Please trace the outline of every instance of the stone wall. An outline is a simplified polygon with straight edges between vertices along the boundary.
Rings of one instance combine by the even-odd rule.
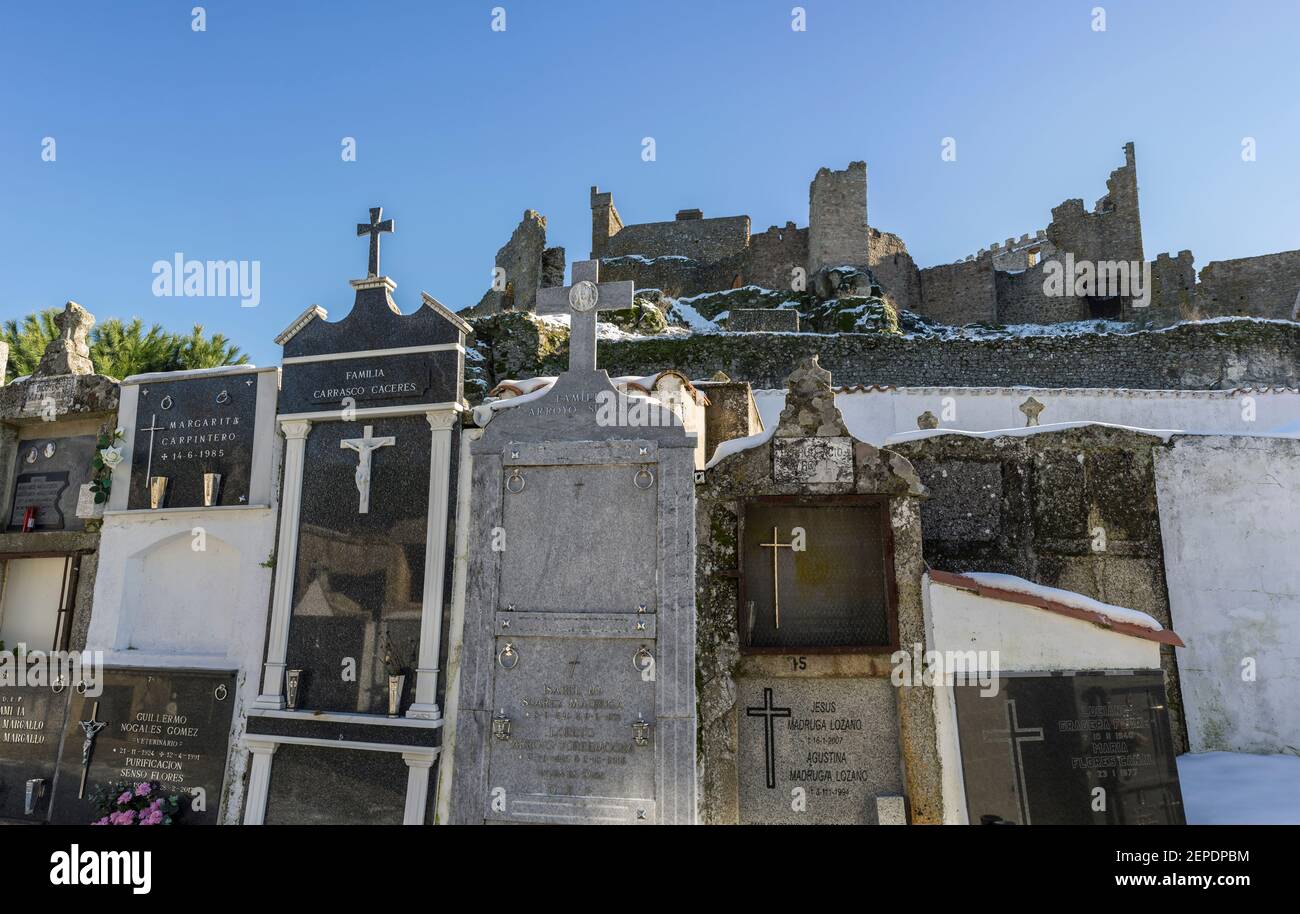
[[[987,340],[904,337],[892,334],[782,335],[709,334],[600,342],[599,360],[612,376],[642,374],[674,366],[691,378],[708,378],[718,371],[758,387],[779,387],[790,366],[815,353],[841,384],[891,384],[897,386],[991,386],[1092,387],[1158,389],[1231,389],[1244,386],[1300,386],[1300,323],[1243,320],[1181,325],[1166,330],[1121,334],[1078,334],[1066,336],[1009,337]]]
[[[940,265],[920,270],[917,284],[920,292],[919,313],[936,321],[958,326],[974,322],[994,323],[997,318],[997,287],[990,255],[983,253],[975,259]]]
[[[750,242],[750,221],[748,216],[729,217],[678,219],[671,221],[627,225],[609,238],[600,257],[610,257],[628,254],[638,254],[648,258],[670,255],[686,256],[697,260],[716,261],[744,250]]]
[[[1208,263],[1200,272],[1200,282],[1196,289],[1196,311],[1203,317],[1238,315],[1283,319],[1300,319],[1296,309],[1300,307],[1300,250]]]
[[[1172,629],[1152,453],[1167,446],[1159,437],[1103,426],[1086,426],[1017,437],[981,438],[949,433],[891,445],[892,450],[910,460],[931,496],[921,507],[924,556],[929,566],[943,571],[1004,573],[1147,613]],[[1180,752],[1186,751],[1187,739],[1177,667],[1172,647],[1161,649],[1174,736]]]
[[[531,309],[535,306],[537,289],[563,283],[565,251],[562,247],[546,248],[546,217],[531,209],[524,211],[521,221],[513,232],[509,241],[497,251],[494,262],[495,267],[503,271],[504,280],[502,290],[489,289],[469,313],[473,316],[481,316],[514,309]]]
[[[868,240],[869,268],[885,292],[885,297],[899,310],[918,310],[921,304],[920,278],[918,270],[903,241],[898,235],[870,227]]]

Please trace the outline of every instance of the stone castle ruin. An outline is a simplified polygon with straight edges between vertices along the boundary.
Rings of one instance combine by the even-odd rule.
[[[700,209],[683,209],[670,221],[625,224],[610,192],[591,187],[592,253],[607,278],[633,281],[644,301],[656,303],[669,322],[691,323],[689,312],[674,313],[672,301],[691,298],[691,310],[727,329],[830,332],[875,330],[883,307],[906,331],[914,318],[945,325],[1047,325],[1086,320],[1126,321],[1140,327],[1166,327],[1182,321],[1222,317],[1295,319],[1300,298],[1300,250],[1207,263],[1197,276],[1192,252],[1162,253],[1148,262],[1143,247],[1134,143],[1123,146],[1124,162],[1107,177],[1106,192],[1090,211],[1079,197],[1053,206],[1048,226],[992,244],[954,263],[917,267],[902,237],[869,224],[866,162],[851,162],[845,170],[820,169],[810,183],[807,227],[790,222],[755,233],[748,215],[706,217]],[[472,312],[473,317],[533,307],[537,289],[562,283],[564,249],[546,247],[545,218],[530,209],[495,260],[505,283],[487,293]],[[1134,282],[1149,264],[1149,288],[1113,282],[1130,275]],[[1096,280],[1077,287],[1078,264],[1096,270]],[[1052,289],[1048,277],[1065,274],[1063,289]],[[743,289],[743,295],[713,296]]]

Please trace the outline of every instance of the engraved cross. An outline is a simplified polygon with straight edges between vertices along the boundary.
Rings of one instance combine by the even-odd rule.
[[[775,731],[775,718],[788,718],[792,716],[792,708],[778,708],[773,706],[773,688],[763,688],[764,705],[760,707],[746,707],[747,717],[764,717],[764,744],[766,771],[766,786],[770,789],[776,789]]]

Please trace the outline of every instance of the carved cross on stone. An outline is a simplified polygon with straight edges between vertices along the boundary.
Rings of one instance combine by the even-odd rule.
[[[357,237],[369,234],[369,254],[368,277],[379,277],[380,258],[379,253],[379,237],[381,233],[391,233],[395,231],[394,219],[382,220],[382,207],[374,207],[369,209],[370,217],[370,223],[357,223]]]
[[[1040,424],[1039,419],[1039,415],[1046,406],[1031,396],[1017,408],[1026,416],[1026,427],[1038,426]]]
[[[381,447],[395,445],[395,437],[391,436],[373,437],[373,426],[367,425],[364,429],[363,438],[345,439],[340,440],[340,448],[356,450],[359,456],[355,479],[360,497],[359,514],[368,514],[369,502],[371,471],[371,453]]]
[[[94,368],[89,355],[88,333],[95,322],[93,315],[77,303],[70,300],[54,319],[60,335],[49,342],[33,375],[38,377],[94,374]]]
[[[600,310],[629,308],[633,306],[634,283],[630,281],[599,283],[599,260],[574,262],[572,266],[572,286],[538,289],[536,303],[536,314],[570,314],[569,355],[569,371],[594,371],[596,367],[596,333],[597,315]]]

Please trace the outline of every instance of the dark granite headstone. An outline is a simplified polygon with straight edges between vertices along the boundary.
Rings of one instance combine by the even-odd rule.
[[[330,748],[288,744],[280,746],[274,757],[272,782],[268,795],[264,824],[295,824],[318,825],[345,824],[399,825],[403,823],[408,769],[401,754],[354,749]]]
[[[94,435],[61,438],[35,438],[21,440],[17,449],[17,464],[12,509],[8,522],[9,531],[20,530],[26,509],[30,506],[37,507],[35,529],[39,531],[68,531],[84,529],[84,521],[75,515],[80,486],[89,482],[97,440]]]
[[[134,439],[128,509],[150,509],[149,476],[168,478],[163,508],[204,507],[204,474],[219,474],[221,478],[215,505],[232,506],[248,504],[257,398],[257,375],[251,372],[141,384]]]
[[[0,818],[28,821],[44,821],[49,809],[68,700],[67,688],[57,693],[47,686],[2,686],[0,690]],[[25,813],[26,782],[30,779],[44,779],[46,792],[36,802],[31,815]]]
[[[997,695],[984,697],[976,685],[955,688],[957,715],[969,820],[977,825],[987,815],[1018,824],[1185,824],[1162,673],[1145,671],[1132,673],[1012,676],[1001,679]]]
[[[310,709],[387,714],[388,670],[401,670],[407,677],[403,708],[414,685],[424,583],[430,429],[423,415],[352,423],[331,421],[313,427],[304,459],[311,479],[304,489],[299,528],[297,571],[287,657],[288,667],[307,670],[297,706]],[[358,452],[340,446],[340,441],[361,437],[368,424],[376,437],[393,437],[394,443],[372,451],[368,512],[359,513],[360,494],[355,481]]]
[[[103,694],[95,698],[73,693],[64,730],[64,743],[50,821],[60,824],[87,824],[99,818],[89,800],[97,786],[159,781],[168,792],[190,795],[178,824],[217,824],[221,805],[233,709],[236,701],[236,676],[235,672],[119,668],[104,670]],[[105,723],[92,744],[84,798],[78,797],[83,771],[82,757],[85,738],[81,722],[93,720]]]

